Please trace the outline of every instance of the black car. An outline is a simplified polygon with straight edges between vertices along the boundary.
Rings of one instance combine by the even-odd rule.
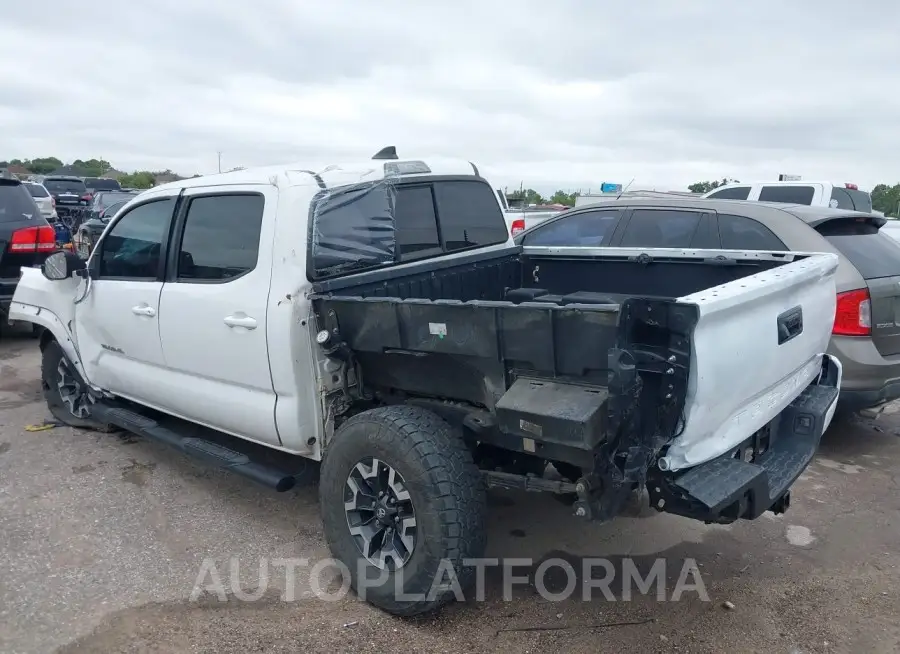
[[[43,185],[54,198],[57,214],[62,221],[68,224],[70,228],[76,226],[80,221],[91,200],[91,196],[84,182],[79,177],[65,176],[48,176],[44,178]]]
[[[115,204],[120,204],[129,200],[136,196],[137,192],[119,191],[98,191],[94,193],[90,207],[90,214],[89,219],[99,218],[101,214],[109,207]]]
[[[0,178],[0,324],[5,323],[9,307],[23,266],[39,266],[48,255],[56,251],[56,232],[42,216],[40,210],[29,192],[19,180]]]
[[[80,257],[87,259],[110,220],[121,208],[137,194],[115,194],[125,196],[106,206],[95,215],[94,214],[82,223],[75,234],[73,241],[76,251]]]

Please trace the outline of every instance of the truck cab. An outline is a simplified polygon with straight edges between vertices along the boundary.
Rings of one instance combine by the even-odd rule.
[[[632,493],[647,490],[656,509],[707,522],[726,523],[788,509],[791,485],[808,465],[833,415],[841,382],[840,364],[825,353],[835,315],[834,254],[613,248],[522,247],[513,243],[495,190],[470,161],[401,159],[387,147],[370,160],[316,171],[299,165],[246,170],[174,182],[143,192],[115,213],[86,262],[70,251],[52,254],[40,269],[23,268],[9,316],[42,326],[42,375],[48,407],[65,424],[96,429],[127,429],[282,491],[297,481],[296,462],[321,461],[319,490],[326,540],[367,600],[394,614],[411,615],[435,609],[456,596],[438,575],[448,560],[462,588],[473,583],[475,570],[464,563],[484,553],[487,486],[568,494],[578,517],[610,521]],[[274,465],[260,451],[284,455]]]

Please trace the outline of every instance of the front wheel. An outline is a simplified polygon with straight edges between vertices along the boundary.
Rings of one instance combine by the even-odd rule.
[[[93,429],[99,431],[111,431],[110,426],[98,422],[91,417],[91,409],[94,402],[93,396],[89,393],[87,385],[61,348],[55,340],[49,342],[44,348],[42,355],[42,387],[49,410],[56,419],[64,424],[74,427]]]
[[[392,405],[360,413],[342,425],[327,448],[321,469],[320,500],[326,539],[335,558],[346,566],[352,586],[361,598],[392,614],[410,616],[435,610],[469,588],[474,580],[474,568],[464,566],[464,561],[482,556],[484,550],[486,497],[482,478],[460,433],[434,413],[418,407]]]

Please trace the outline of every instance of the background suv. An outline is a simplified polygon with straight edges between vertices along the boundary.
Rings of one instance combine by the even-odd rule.
[[[30,193],[19,180],[0,178],[0,326],[6,323],[9,305],[19,279],[21,266],[39,266],[48,255],[56,250],[56,232],[42,215]]]
[[[644,248],[648,247],[671,248],[820,252],[834,252],[840,259],[837,275],[837,306],[829,352],[839,358],[844,367],[840,403],[844,409],[862,409],[900,397],[900,244],[879,229],[887,220],[872,213],[813,206],[682,197],[632,198],[602,202],[567,211],[515,237],[516,243],[528,246],[570,246]]]

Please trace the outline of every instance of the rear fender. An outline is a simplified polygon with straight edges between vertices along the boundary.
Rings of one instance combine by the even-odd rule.
[[[74,300],[80,293],[80,287],[83,282],[80,278],[52,281],[45,278],[39,268],[22,268],[22,275],[17,285],[9,310],[9,320],[27,322],[39,325],[51,333],[83,378],[87,379],[78,351],[74,330],[75,305]]]

